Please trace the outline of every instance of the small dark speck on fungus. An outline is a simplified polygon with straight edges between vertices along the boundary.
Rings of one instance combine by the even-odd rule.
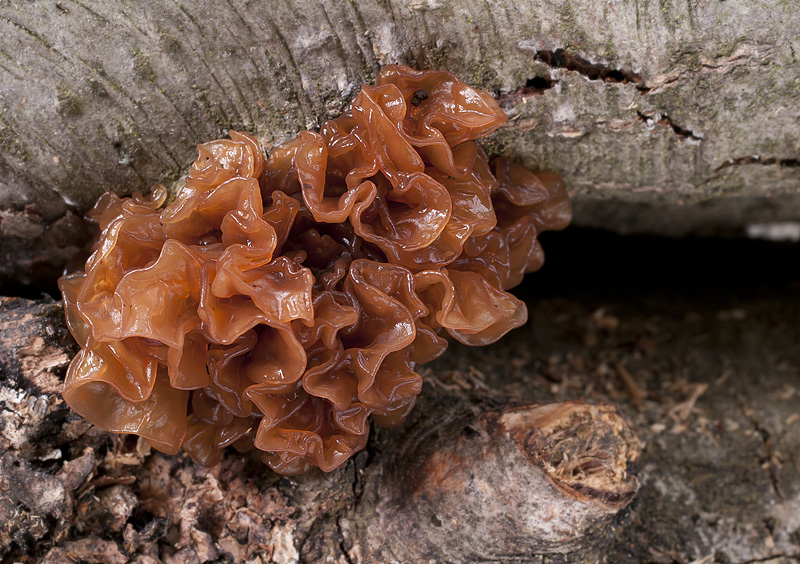
[[[428,99],[429,95],[428,90],[420,89],[415,92],[410,101],[413,106],[418,107],[423,101]]]
[[[446,71],[420,72],[392,64],[382,70],[375,86],[364,86],[345,114],[324,124],[319,133],[304,131],[265,160],[256,141],[232,130],[229,139],[204,143],[177,200],[164,207],[166,191],[158,186],[149,197],[104,194],[87,216],[102,232],[83,270],[60,279],[70,329],[82,348],[69,367],[63,395],[73,409],[98,426],[114,432],[135,433],[164,453],[186,452],[201,464],[214,465],[228,444],[242,451],[257,449],[265,463],[281,474],[301,473],[315,466],[330,472],[366,445],[370,416],[384,427],[401,423],[412,408],[423,383],[414,368],[441,355],[448,344],[442,332],[468,345],[489,344],[527,320],[526,306],[506,291],[544,262],[536,236],[543,230],[564,228],[570,219],[570,204],[558,174],[534,174],[503,158],[489,161],[476,140],[496,130],[507,118],[490,94],[471,88]]]

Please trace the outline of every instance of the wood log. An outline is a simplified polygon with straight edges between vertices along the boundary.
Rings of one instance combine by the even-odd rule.
[[[156,181],[173,185],[194,158],[194,144],[223,136],[231,127],[258,135],[266,150],[340,113],[362,84],[372,82],[380,65],[392,62],[451,70],[469,82],[494,92],[512,118],[489,145],[490,151],[508,155],[531,167],[562,172],[575,199],[575,223],[626,232],[639,231],[672,234],[800,219],[800,83],[800,26],[793,3],[785,0],[705,2],[623,0],[612,5],[588,0],[549,2],[402,0],[255,2],[205,0],[191,5],[157,0],[144,7],[117,1],[92,6],[75,0],[33,2],[0,4],[0,231],[3,235],[0,274],[26,283],[56,273],[81,235],[73,214],[81,215],[103,191],[148,191]]]
[[[365,471],[363,491],[353,516],[339,519],[348,554],[362,562],[448,562],[507,561],[557,555],[567,562],[597,561],[604,553],[614,515],[631,501],[639,485],[630,468],[638,461],[640,445],[616,409],[609,405],[592,406],[577,401],[543,405],[504,406],[487,411],[460,413],[451,409],[425,409],[428,425],[416,425],[377,467]]]

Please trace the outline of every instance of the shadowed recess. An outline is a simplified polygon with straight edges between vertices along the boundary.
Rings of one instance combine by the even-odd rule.
[[[624,83],[633,83],[638,84],[642,82],[642,77],[638,74],[631,71],[610,68],[604,65],[592,63],[576,55],[571,54],[562,49],[551,50],[539,50],[536,54],[536,59],[541,61],[551,67],[558,68],[564,68],[568,70],[577,72],[591,80],[601,80],[605,82]]]

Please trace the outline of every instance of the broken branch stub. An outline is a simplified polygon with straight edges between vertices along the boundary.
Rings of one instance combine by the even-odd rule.
[[[585,561],[601,554],[613,517],[633,499],[639,485],[633,469],[640,452],[639,442],[618,411],[610,404],[589,405],[578,401],[545,405],[507,406],[483,412],[458,415],[440,425],[412,431],[395,454],[386,458],[375,472],[366,471],[364,497],[373,501],[358,508],[353,519],[343,519],[341,525],[348,550],[355,561],[421,561],[474,562],[478,554],[487,560],[559,554],[564,562]]]

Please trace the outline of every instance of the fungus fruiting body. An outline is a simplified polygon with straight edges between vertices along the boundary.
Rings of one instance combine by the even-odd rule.
[[[106,430],[138,434],[159,450],[174,454],[182,448],[201,464],[215,464],[225,446],[258,451],[265,463],[280,473],[300,473],[315,466],[330,472],[366,445],[370,415],[379,425],[392,426],[404,421],[423,385],[415,368],[440,356],[448,345],[444,334],[469,345],[487,345],[527,320],[526,306],[506,291],[544,262],[537,236],[542,230],[563,228],[570,219],[570,204],[558,175],[534,174],[503,158],[490,161],[476,141],[500,127],[507,117],[488,93],[471,88],[446,71],[422,72],[391,64],[382,70],[375,86],[364,86],[347,111],[315,132],[305,131],[265,159],[255,140],[240,132],[202,145],[181,193],[166,207],[166,190],[157,187],[149,197],[104,194],[87,216],[101,231],[84,271],[60,279],[70,329],[82,348],[69,367],[63,395],[75,411]]]

